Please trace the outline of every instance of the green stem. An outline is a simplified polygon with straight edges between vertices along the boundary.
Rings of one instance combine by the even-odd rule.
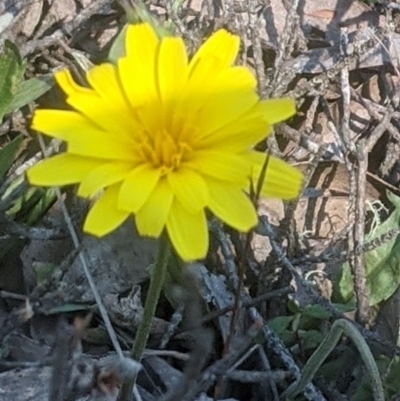
[[[170,244],[166,234],[161,236],[156,262],[153,271],[151,275],[150,284],[145,303],[143,317],[139,325],[131,352],[131,356],[135,361],[140,361],[141,357],[146,345],[148,339],[152,321],[155,314],[156,308],[159,300],[160,294],[164,284],[170,251]],[[123,384],[120,393],[118,397],[118,401],[129,401],[131,396],[135,380],[135,379]]]
[[[301,375],[284,393],[281,397],[290,400],[303,391],[304,388],[313,378],[318,369],[337,344],[343,333],[352,339],[358,350],[371,380],[371,386],[373,393],[374,401],[385,401],[383,388],[379,372],[377,366],[370,350],[363,337],[354,325],[350,322],[344,319],[338,319],[332,326],[330,333],[328,334],[317,349],[309,359],[303,369]]]

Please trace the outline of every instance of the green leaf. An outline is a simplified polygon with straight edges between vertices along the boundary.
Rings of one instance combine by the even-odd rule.
[[[352,300],[345,304],[337,303],[339,304],[335,303],[332,304],[336,309],[342,313],[346,313],[352,311],[354,311],[356,307],[355,301],[353,300]]]
[[[17,153],[22,143],[23,137],[19,136],[12,141],[3,147],[0,151],[0,180],[2,180],[12,164]]]
[[[341,350],[340,354],[335,356],[335,358],[330,357],[329,360],[324,363],[318,370],[318,375],[321,375],[328,384],[335,386],[338,379],[345,365],[348,361],[350,356],[350,349],[351,348],[347,347],[343,350]]]
[[[400,284],[400,236],[393,239],[365,254],[365,261],[367,281],[367,286],[369,293],[369,301],[371,307],[387,299],[396,291]],[[334,283],[334,300],[347,302],[354,296],[353,282],[353,278],[349,264],[345,263],[342,267],[339,273],[338,278]],[[387,220],[377,227],[374,231],[368,238],[369,241],[380,237],[389,231],[400,227],[400,198],[387,191],[387,197],[395,208]]]
[[[388,398],[400,393],[400,383],[399,379],[400,375],[400,357],[396,356],[392,359],[384,356],[380,356],[380,358],[376,361],[378,366],[379,370],[385,374],[385,378],[384,387],[386,391],[387,389],[388,394]]]
[[[56,198],[55,188],[47,188],[31,187],[19,198],[16,200],[11,208],[7,210],[7,215],[17,221],[21,221],[30,226],[40,220],[54,202]]]
[[[126,33],[128,25],[125,25],[120,32],[119,32],[111,46],[108,56],[109,61],[115,64],[117,63],[118,59],[124,57],[126,53],[125,50],[125,43]]]
[[[48,263],[38,262],[33,262],[32,264],[32,268],[34,273],[37,284],[41,284],[50,278],[51,274],[58,268],[56,265]]]
[[[333,287],[332,300],[333,302],[346,303],[351,301],[354,296],[354,287],[353,276],[349,264],[345,263],[339,270],[333,282]]]
[[[4,45],[4,50],[2,55],[0,55],[0,123],[10,106],[17,87],[23,76],[25,69],[25,64],[21,58],[17,47],[11,42],[7,40]]]
[[[268,325],[272,331],[273,330],[278,336],[280,335],[285,331],[286,331],[293,320],[293,316],[279,316],[277,317],[272,319],[268,321]]]
[[[302,341],[302,349],[306,350],[309,349],[314,349],[318,347],[324,338],[324,336],[320,331],[316,330],[310,330],[306,331],[300,331],[297,333],[300,338]]]
[[[332,313],[322,306],[317,304],[313,304],[315,305],[308,305],[302,312],[302,314],[311,317],[321,320],[323,320],[328,319],[332,317]]]
[[[382,378],[386,379],[383,384],[385,395],[385,400],[390,400],[397,394],[400,389],[400,383],[398,379],[399,371],[398,357],[396,357],[392,360],[386,357],[380,357],[375,361]],[[360,379],[355,391],[351,397],[351,401],[374,401],[371,389],[371,380],[367,372],[363,370],[361,379]]]
[[[48,74],[42,76],[23,81],[18,87],[7,109],[6,110],[6,114],[18,109],[26,105],[35,100],[51,89],[55,83],[54,79],[53,74]]]
[[[56,199],[55,189],[53,188],[29,187],[20,197],[16,199],[6,213],[8,217],[15,220],[29,225],[34,224],[43,217],[43,216]],[[24,176],[22,175],[11,183],[5,192],[3,198],[7,197],[20,185],[24,182]]]

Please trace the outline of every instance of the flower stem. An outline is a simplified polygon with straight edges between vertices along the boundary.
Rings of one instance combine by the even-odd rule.
[[[166,273],[166,269],[170,252],[170,245],[167,235],[161,235],[160,242],[156,262],[153,271],[151,275],[150,284],[145,303],[143,317],[139,325],[131,352],[131,356],[135,361],[140,361],[143,352],[148,339],[152,321],[155,314],[156,308],[159,300],[160,294],[164,284]],[[118,401],[129,401],[131,396],[135,380],[124,383],[119,394]]]

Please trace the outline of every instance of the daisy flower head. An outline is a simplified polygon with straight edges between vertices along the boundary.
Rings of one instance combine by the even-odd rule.
[[[222,29],[213,34],[189,60],[183,39],[179,37],[158,37],[149,24],[129,25],[126,36],[126,55],[115,64],[107,63],[94,67],[87,72],[88,88],[78,85],[67,70],[56,73],[56,80],[65,93],[72,110],[36,110],[32,125],[35,130],[67,142],[67,151],[43,161],[31,168],[27,173],[30,184],[46,186],[79,185],[77,194],[88,199],[98,195],[85,220],[84,231],[99,237],[112,232],[133,214],[138,232],[143,236],[159,237],[165,228],[177,253],[185,261],[203,258],[208,250],[207,210],[238,231],[247,231],[256,225],[257,219],[256,211],[247,194],[251,180],[256,183],[265,160],[265,154],[254,150],[254,146],[269,133],[271,125],[292,116],[295,111],[294,102],[289,99],[260,100],[256,92],[256,80],[248,68],[233,65],[239,50],[239,38]],[[286,199],[294,198],[300,192],[302,173],[276,158],[270,156],[261,195]]]

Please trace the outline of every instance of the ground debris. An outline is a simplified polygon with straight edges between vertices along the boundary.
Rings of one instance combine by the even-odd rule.
[[[297,103],[297,117],[279,126],[259,148],[290,162],[304,172],[304,191],[296,202],[258,199],[259,225],[248,238],[212,221],[210,225],[211,249],[206,260],[188,267],[183,280],[164,289],[137,381],[137,389],[143,401],[276,400],[300,374],[305,363],[338,318],[354,322],[380,361],[387,391],[394,400],[400,389],[395,374],[400,366],[398,342],[400,306],[398,288],[379,305],[370,305],[366,269],[372,254],[386,246],[385,264],[397,269],[399,224],[375,235],[396,208],[392,198],[400,195],[400,60],[400,12],[395,2],[328,0],[322,5],[316,1],[186,0],[178,11],[166,0],[144,2],[153,15],[161,21],[169,20],[193,51],[212,32],[222,27],[242,37],[242,47],[238,63],[250,66],[256,76],[261,97],[293,97]],[[112,351],[109,336],[98,314],[94,297],[82,269],[80,255],[84,255],[123,349],[128,350],[143,312],[143,301],[157,246],[155,241],[139,237],[130,223],[101,240],[81,235],[81,246],[74,250],[56,202],[36,228],[9,217],[1,219],[0,292],[0,400],[114,401],[128,369]],[[0,50],[7,39],[16,44],[27,62],[26,79],[48,74],[67,67],[83,82],[83,66],[105,60],[112,42],[126,21],[120,2],[105,0],[0,1]],[[365,401],[371,400],[365,376],[350,346],[343,340],[323,369],[323,377],[306,386],[304,397],[309,400],[353,399],[355,392]],[[37,146],[28,138],[32,104],[5,117],[0,127],[0,146],[21,133],[26,141],[11,174],[22,175],[17,168],[38,159]],[[346,263],[354,276],[355,300],[335,298],[345,281],[336,279]],[[74,201],[75,193],[67,189],[65,199],[77,228],[88,205]],[[64,101],[53,89],[36,101],[41,105],[61,106]],[[32,313],[24,320],[19,313],[29,303]],[[5,202],[3,182],[0,186],[2,206]],[[379,283],[383,276],[378,274],[371,279]],[[38,277],[49,268],[50,274]],[[52,152],[60,146],[51,144]]]

